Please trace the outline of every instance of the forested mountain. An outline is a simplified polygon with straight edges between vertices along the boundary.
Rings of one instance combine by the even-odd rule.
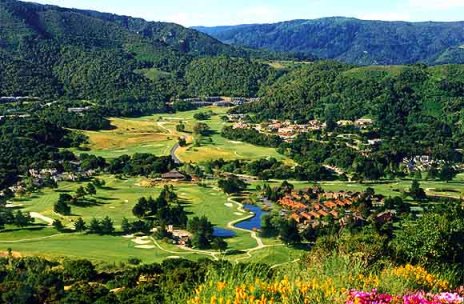
[[[464,67],[460,65],[446,65],[431,67],[423,65],[380,67],[355,67],[345,64],[333,62],[317,62],[296,69],[281,77],[265,90],[260,101],[240,107],[238,111],[247,113],[252,112],[256,113],[258,120],[274,118],[295,120],[303,122],[312,119],[319,119],[324,121],[352,120],[370,116],[376,123],[377,131],[375,135],[385,139],[385,146],[394,154],[404,150],[427,154],[433,151],[451,151],[462,148],[464,113]],[[441,155],[445,160],[453,157]]]
[[[148,22],[141,19],[96,12],[62,8],[54,6],[34,4],[11,0],[0,0],[0,95],[51,97],[65,96],[72,98],[113,100],[117,99],[148,100],[154,102],[165,100],[173,93],[186,90],[182,87],[185,69],[192,60],[200,56],[213,56],[222,55],[242,57],[254,56],[258,53],[226,45],[202,33],[175,24],[158,22]],[[153,79],[144,76],[149,73],[157,73],[164,76]]]
[[[259,24],[232,26],[210,27],[195,27],[197,29],[213,36],[226,43],[237,45],[270,50],[310,54],[322,59],[334,59],[354,64],[366,65],[379,64],[383,65],[416,63],[421,62],[432,64],[455,63],[464,63],[464,22],[423,22],[417,23],[401,22],[368,21],[351,18],[334,17],[311,20],[297,20],[272,24]]]

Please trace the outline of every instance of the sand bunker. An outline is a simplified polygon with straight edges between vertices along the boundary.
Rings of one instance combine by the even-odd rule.
[[[234,214],[240,216],[244,214],[239,212],[234,212]]]
[[[135,248],[142,249],[155,249],[156,247],[152,245],[137,245],[139,246],[135,246]]]
[[[151,241],[149,240],[145,240],[141,238],[134,238],[136,239],[132,239],[132,243],[133,242],[139,245],[145,245],[151,243]]]
[[[233,204],[231,203],[225,203],[225,207],[226,206],[230,208],[234,207],[233,206]]]

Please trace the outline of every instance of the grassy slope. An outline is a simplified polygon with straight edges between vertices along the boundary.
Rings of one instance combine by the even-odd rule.
[[[180,133],[176,131],[176,125],[181,121],[186,125],[187,131],[191,131],[194,125],[198,122],[193,117],[194,113],[212,110],[216,114],[209,120],[204,122],[208,124],[213,132],[211,143],[204,141],[200,147],[189,146],[181,149],[177,152],[178,157],[186,162],[199,162],[214,159],[223,158],[227,160],[238,159],[257,159],[270,156],[279,159],[287,159],[272,148],[260,147],[240,142],[230,141],[220,136],[224,123],[220,118],[229,109],[216,107],[210,107],[193,111],[181,112],[174,114],[163,114],[131,119],[110,119],[115,129],[107,131],[86,131],[85,133],[89,138],[90,153],[108,158],[114,158],[124,154],[143,153],[152,153],[156,155],[168,155],[171,149],[177,141],[178,136],[186,136],[191,143],[193,139],[192,133]]]
[[[168,253],[157,249],[137,249],[134,243],[120,236],[102,236],[79,234],[58,234],[55,229],[49,227],[37,220],[37,225],[33,228],[26,230],[17,230],[11,226],[8,231],[0,233],[0,251],[4,251],[9,247],[24,254],[42,255],[49,257],[78,256],[96,260],[104,260],[108,257],[115,261],[123,261],[132,256],[139,257],[146,262],[161,261],[171,255],[197,258],[199,255],[181,250],[171,245],[162,243],[162,247],[175,253]],[[72,227],[73,223],[78,217],[82,217],[87,223],[93,218],[111,217],[118,229],[123,217],[134,219],[131,210],[138,198],[142,196],[156,196],[164,184],[160,184],[153,187],[143,187],[144,178],[130,178],[122,181],[112,176],[101,176],[106,182],[106,189],[99,189],[97,194],[94,198],[101,204],[85,208],[72,206],[73,215],[64,217],[53,212],[53,205],[57,200],[60,193],[67,192],[71,194],[82,184],[65,182],[59,183],[59,190],[45,189],[42,193],[34,194],[31,198],[16,199],[15,203],[23,205],[22,211],[33,212],[38,212],[53,219],[60,219],[67,227]],[[190,217],[206,215],[217,227],[226,228],[228,222],[242,218],[249,215],[238,211],[236,205],[227,204],[227,197],[217,188],[213,186],[201,188],[194,184],[182,183],[175,183],[175,188]],[[239,250],[249,249],[256,246],[256,241],[250,237],[249,233],[241,231],[236,231],[236,237],[228,239],[229,248]],[[267,256],[274,253],[273,248],[268,248],[256,252],[260,259],[266,260],[277,263],[286,262],[293,249],[274,247],[281,253],[275,257]],[[231,260],[247,258],[244,254],[236,256],[229,256]],[[271,245],[278,244],[277,240],[266,240],[264,244]],[[111,248],[111,253],[106,252]]]

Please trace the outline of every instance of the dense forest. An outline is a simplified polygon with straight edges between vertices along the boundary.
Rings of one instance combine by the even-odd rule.
[[[37,118],[32,118],[28,119],[8,120],[0,121],[0,189],[10,185],[18,180],[20,174],[25,174],[32,165],[36,165],[40,167],[47,167],[48,161],[59,161],[67,158],[67,153],[63,153],[59,152],[58,147],[69,146],[71,140],[69,136],[69,131],[52,124],[42,121]]]
[[[194,95],[198,92],[214,93],[218,91],[218,84],[208,82],[202,85],[198,81],[196,69],[201,69],[205,62],[192,60],[200,57],[223,55],[246,58],[286,58],[282,55],[242,49],[226,45],[202,33],[170,23],[149,22],[139,19],[89,11],[83,11],[8,0],[0,2],[0,17],[2,21],[0,32],[0,96],[32,96],[46,98],[62,97],[95,100],[111,109],[115,104],[121,113],[137,113],[144,112],[140,104],[146,104],[151,112],[163,110],[164,102],[177,95]],[[232,81],[225,93],[232,92],[245,94],[257,92],[261,80],[266,80],[269,73],[264,66],[252,63],[241,71],[240,87],[237,81]],[[217,60],[231,67],[237,66],[240,62],[225,58]],[[209,70],[217,67],[218,63],[213,59],[205,59]],[[188,72],[190,76],[185,82],[184,75]],[[232,76],[225,76],[224,81],[229,81]],[[136,102],[140,106],[131,106],[132,101]],[[226,72],[237,72],[237,68]]]
[[[463,22],[422,22],[416,23],[402,22],[369,21],[350,18],[335,17],[310,20],[296,20],[272,24],[258,24],[231,26],[207,27],[197,27],[197,29],[227,43],[239,46],[246,46],[261,49],[299,53],[315,56],[322,59],[332,59],[359,65],[406,64],[421,62],[431,64],[464,63],[464,51],[461,47],[464,43]]]
[[[268,87],[259,102],[242,106],[237,111],[255,113],[258,120],[275,118],[303,122],[313,119],[317,119],[327,122],[342,120],[351,120],[367,117],[373,117],[376,131],[366,136],[379,137],[383,139],[379,158],[387,159],[394,158],[397,163],[404,156],[425,154],[452,161],[460,160],[455,150],[462,148],[464,129],[462,128],[464,116],[463,79],[464,71],[460,65],[449,65],[434,67],[427,67],[423,65],[417,65],[398,67],[384,67],[354,68],[348,65],[332,62],[320,62],[298,68],[280,78],[272,85]]]
[[[188,85],[188,91],[194,96],[240,96],[251,97],[256,95],[260,88],[267,80],[271,78],[272,70],[268,65],[262,64],[245,59],[239,58],[236,59],[223,56],[224,57],[207,58],[203,58],[192,61],[187,67],[186,72],[185,79]]]

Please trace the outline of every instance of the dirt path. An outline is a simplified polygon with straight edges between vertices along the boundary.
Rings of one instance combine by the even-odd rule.
[[[167,122],[157,122],[157,125],[162,129],[166,131],[171,135],[175,135],[174,134],[173,130],[170,129],[164,126]]]

